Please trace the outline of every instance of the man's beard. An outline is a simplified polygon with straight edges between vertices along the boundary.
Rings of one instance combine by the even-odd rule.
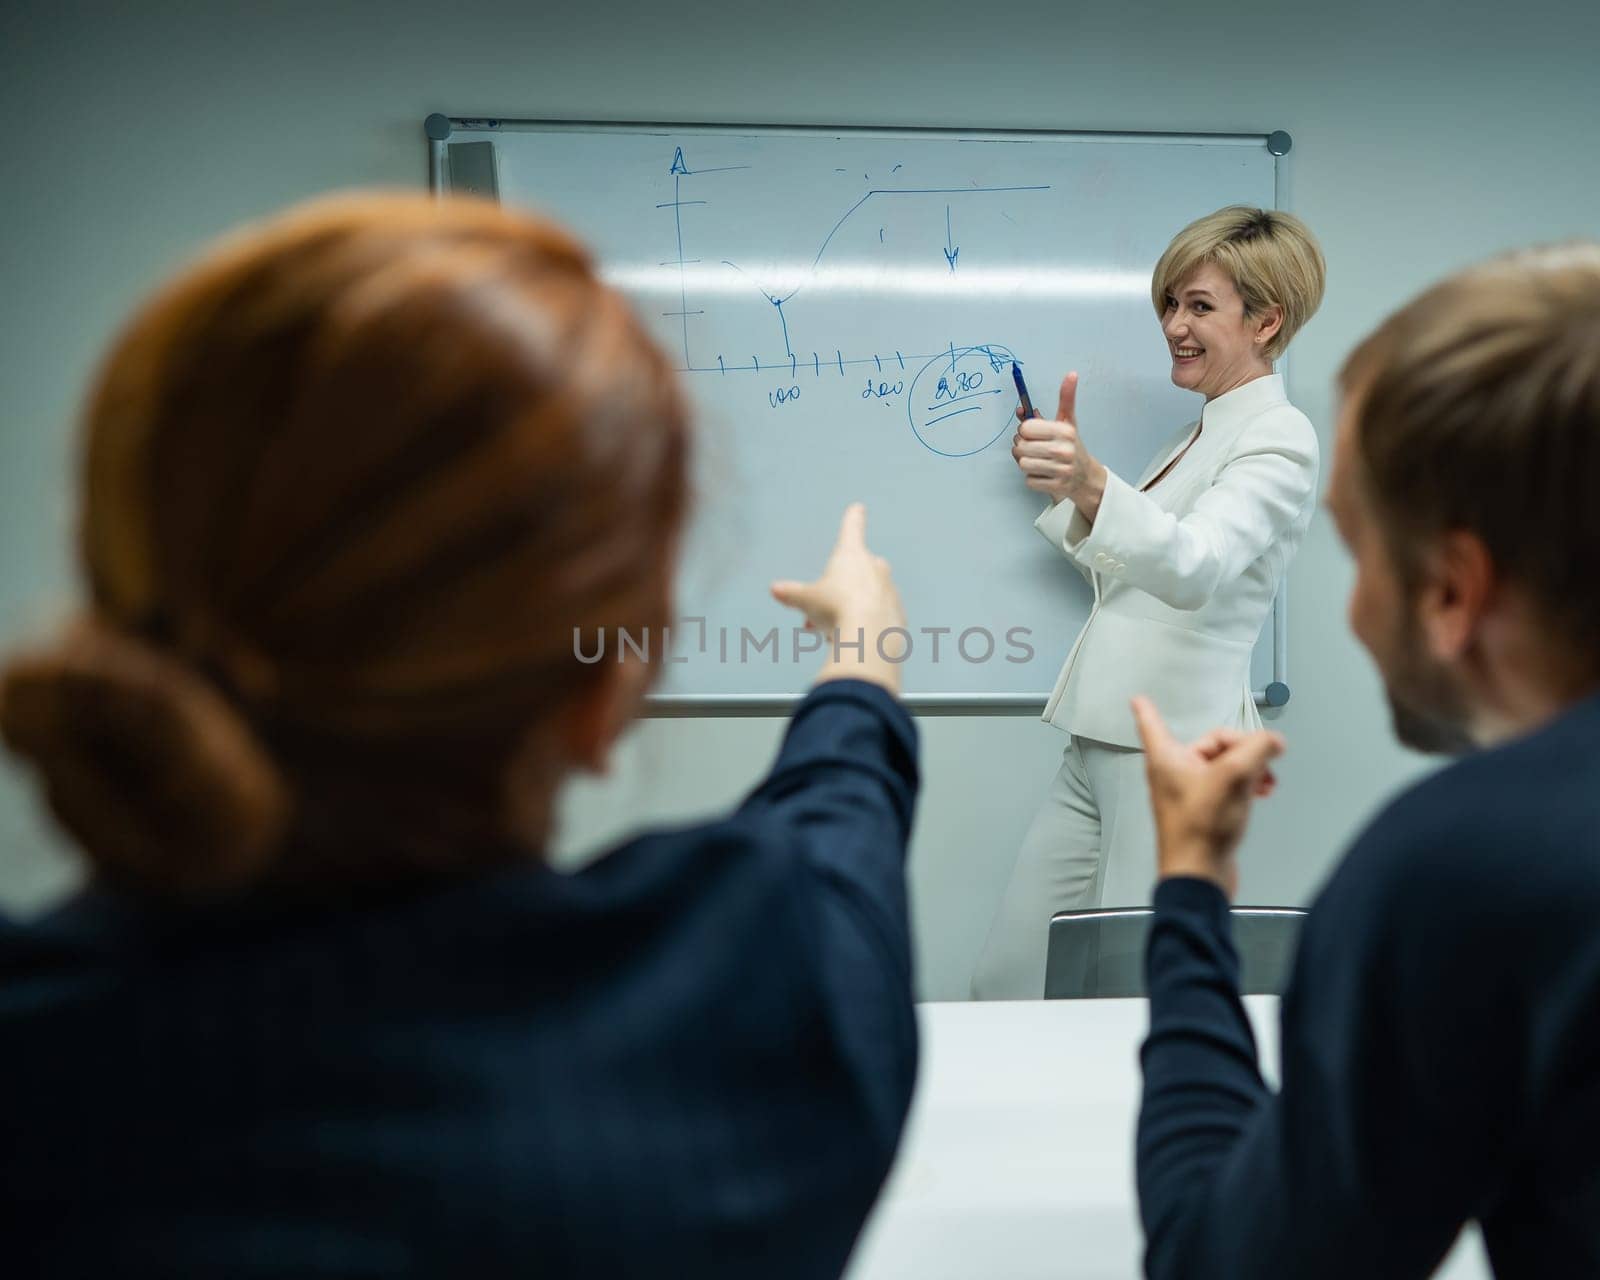
[[[1402,744],[1419,752],[1457,756],[1469,753],[1477,746],[1464,724],[1434,711],[1425,711],[1399,699],[1391,689],[1386,689],[1395,734]]]
[[[1425,655],[1418,629],[1408,610],[1397,644],[1400,660],[1392,678],[1386,674],[1385,684],[1395,733],[1402,745],[1424,753],[1457,756],[1469,753],[1477,746],[1469,731],[1471,717],[1468,702],[1447,671]]]

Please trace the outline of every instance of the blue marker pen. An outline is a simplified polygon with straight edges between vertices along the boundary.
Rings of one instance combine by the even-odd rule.
[[[1023,412],[1023,418],[1027,419],[1040,416],[1032,404],[1019,364],[1013,360],[1011,367],[1012,374]]]

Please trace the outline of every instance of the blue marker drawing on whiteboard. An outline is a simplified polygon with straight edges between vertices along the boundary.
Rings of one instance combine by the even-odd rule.
[[[671,208],[674,218],[674,228],[677,250],[676,260],[661,265],[678,265],[679,271],[680,309],[675,313],[665,313],[680,317],[685,371],[694,368],[690,350],[689,331],[689,316],[705,314],[703,310],[690,310],[687,305],[687,282],[686,265],[699,263],[700,259],[685,259],[683,237],[682,209],[687,206],[703,206],[710,202],[703,200],[685,201],[682,196],[682,179],[687,177],[749,169],[750,165],[719,166],[700,170],[690,169],[681,146],[675,146],[672,160],[668,170],[673,178],[673,201],[657,204],[658,209]]]
[[[1040,192],[1052,189],[1048,184],[981,187],[975,179],[970,187],[924,188],[874,188],[861,197],[842,214],[824,238],[802,279],[782,293],[761,283],[742,266],[726,258],[722,262],[746,277],[762,296],[779,309],[780,322],[784,326],[787,352],[787,318],[780,308],[803,292],[820,274],[822,262],[835,238],[860,208],[873,198],[989,195],[1010,192]],[[952,273],[960,250],[950,233],[950,207],[947,202],[947,237],[943,251]],[[880,244],[883,240],[884,227],[880,226]],[[686,368],[693,368],[692,364],[686,360]]]
[[[931,452],[947,457],[958,458],[981,452],[1010,431],[1012,417],[1004,386],[990,386],[990,377],[1015,360],[1009,349],[994,343],[957,348],[952,342],[947,350],[929,358],[912,381],[906,402],[910,426],[918,441]]]
[[[779,367],[786,360],[792,377],[798,368],[794,337],[817,339],[834,335],[808,332],[820,314],[810,307],[800,317],[808,323],[796,331],[787,305],[817,282],[840,235],[864,204],[889,200],[916,208],[919,204],[936,218],[934,199],[942,197],[946,206],[945,240],[940,247],[950,273],[958,271],[960,250],[953,237],[954,207],[959,197],[1050,191],[1050,184],[982,185],[979,179],[969,177],[967,186],[872,187],[841,212],[823,236],[808,264],[776,288],[765,285],[749,270],[729,258],[720,258],[724,266],[735,271],[770,304],[780,322],[774,336],[782,340],[782,355],[752,357],[752,371]],[[690,317],[718,319],[711,299],[696,298],[697,307],[690,307],[688,265],[701,263],[702,256],[690,257],[684,209],[700,209],[711,203],[694,184],[705,175],[752,169],[752,165],[722,165],[696,169],[680,144],[673,147],[668,172],[673,177],[672,200],[652,202],[672,212],[675,255],[661,266],[678,266],[678,309],[661,313],[678,320],[684,372],[729,372],[724,356],[719,353],[713,365],[695,361],[689,323]],[[925,352],[910,356],[900,349],[893,349],[894,359],[901,370],[916,367],[907,363],[945,360],[953,374],[959,361],[985,361],[998,371],[1003,350],[987,344],[961,348],[948,341],[944,353]],[[833,363],[843,377],[847,366],[869,364],[881,375],[889,349],[887,344],[873,344],[878,348],[847,357],[837,344]],[[948,439],[935,443],[924,441],[933,451],[961,456]],[[734,177],[732,187],[718,187],[732,198],[747,190],[744,180]],[[813,351],[813,376],[820,376],[820,351]],[[886,244],[887,222],[878,227],[880,245]],[[896,162],[889,171],[897,173],[905,166]],[[985,413],[970,412],[971,418],[987,418]],[[871,183],[871,172],[864,172],[864,181]],[[920,213],[915,215],[922,226],[927,226]],[[852,251],[861,251],[857,240]]]

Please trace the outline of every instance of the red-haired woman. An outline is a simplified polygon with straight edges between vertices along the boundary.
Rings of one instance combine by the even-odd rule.
[[[567,774],[601,768],[653,674],[633,652],[580,663],[575,634],[665,627],[687,491],[688,423],[668,365],[572,239],[549,223],[484,205],[395,196],[322,201],[230,239],[141,308],[111,351],[87,410],[80,541],[89,599],[59,638],[10,660],[0,677],[0,728],[84,853],[92,876],[81,895],[39,921],[0,924],[0,1183],[5,1250],[31,1274],[176,1276],[837,1275],[888,1168],[912,1089],[915,1049],[903,859],[917,783],[915,739],[888,662],[832,663],[796,712],[771,774],[729,818],[633,839],[574,876],[545,865],[554,796]],[[865,548],[861,510],[851,509],[822,578],[773,588],[820,629],[880,631],[903,621],[887,566]]]

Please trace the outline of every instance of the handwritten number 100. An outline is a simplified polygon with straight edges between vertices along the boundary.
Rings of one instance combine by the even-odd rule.
[[[798,400],[802,391],[798,385],[794,385],[787,388],[780,387],[774,391],[769,392],[769,404],[775,408],[791,401]]]

